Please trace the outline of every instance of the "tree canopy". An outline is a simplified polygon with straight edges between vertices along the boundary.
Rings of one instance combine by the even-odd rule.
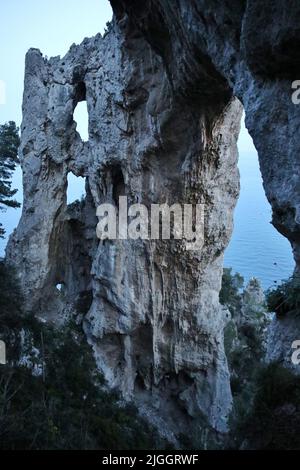
[[[20,207],[20,203],[13,199],[18,189],[12,189],[12,175],[19,163],[18,154],[18,148],[20,144],[19,130],[14,121],[11,121],[0,126],[0,210],[4,211],[6,207],[10,207],[15,208]],[[0,237],[3,238],[5,231],[1,223],[0,226]]]

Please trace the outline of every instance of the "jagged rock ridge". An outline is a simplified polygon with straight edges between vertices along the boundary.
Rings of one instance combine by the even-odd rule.
[[[149,0],[144,2],[112,0],[115,15],[108,34],[85,40],[80,46],[73,45],[65,57],[46,60],[36,48],[27,53],[23,110],[21,157],[24,180],[24,206],[20,224],[10,241],[7,253],[8,260],[17,266],[28,309],[57,322],[76,311],[81,315],[87,336],[94,349],[98,365],[111,387],[118,387],[126,398],[134,398],[142,411],[154,420],[164,419],[166,429],[175,430],[179,419],[182,431],[189,426],[189,419],[203,414],[213,428],[225,432],[231,403],[228,367],[224,352],[223,333],[228,313],[219,303],[224,251],[231,237],[233,212],[239,192],[236,145],[242,109],[239,99],[245,107],[247,126],[258,150],[266,194],[273,207],[273,223],[292,243],[296,261],[299,265],[299,177],[297,173],[299,144],[296,135],[299,112],[291,100],[290,79],[297,68],[296,46],[283,56],[284,45],[299,41],[299,29],[292,26],[299,16],[300,8],[295,1],[281,2],[235,1],[187,1]],[[205,243],[201,253],[186,251],[183,243],[178,241],[119,241],[99,242],[96,237],[96,207],[103,202],[116,203],[119,195],[126,195],[131,203],[206,203]],[[66,201],[67,176],[69,171],[86,178],[86,200],[69,208]],[[73,116],[77,102],[87,100],[89,119],[89,142],[81,142]],[[63,292],[56,290],[57,283],[64,286]]]

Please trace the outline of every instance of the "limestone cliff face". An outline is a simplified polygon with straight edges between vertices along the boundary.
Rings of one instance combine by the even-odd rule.
[[[93,345],[99,368],[104,373],[109,385],[121,390],[125,398],[134,398],[143,412],[158,422],[160,416],[166,423],[166,429],[176,429],[176,421],[180,419],[182,432],[192,416],[204,415],[216,430],[225,431],[231,400],[227,362],[224,352],[223,332],[228,312],[219,305],[223,254],[231,236],[233,211],[239,192],[236,145],[242,108],[235,95],[243,102],[250,132],[258,149],[266,191],[274,211],[274,224],[290,239],[299,262],[299,176],[296,172],[299,144],[293,132],[299,120],[296,107],[291,101],[290,76],[277,75],[282,60],[295,66],[293,50],[289,57],[282,56],[283,41],[289,40],[284,31],[284,22],[292,21],[287,8],[292,3],[295,19],[300,10],[295,2],[286,2],[284,21],[278,26],[279,2],[257,2],[231,1],[187,1],[149,0],[144,2],[112,0],[115,16],[109,31],[103,38],[99,35],[71,48],[64,58],[45,59],[37,49],[27,53],[23,113],[21,155],[24,183],[24,207],[19,227],[11,238],[7,252],[8,260],[17,266],[28,308],[58,323],[69,315],[80,314],[89,341]],[[182,241],[99,241],[96,237],[96,207],[103,202],[117,203],[119,195],[127,195],[129,203],[205,203],[205,247],[199,252],[187,251]],[[86,177],[86,200],[68,208],[66,198],[68,172]],[[89,142],[82,142],[72,116],[77,102],[87,100],[89,119]],[[252,32],[265,14],[268,27]],[[272,33],[277,37],[278,47],[272,49]],[[272,3],[272,15],[264,6]],[[291,34],[297,35],[300,30],[290,28]],[[63,291],[56,290],[57,284],[63,284]]]
[[[258,151],[266,195],[273,208],[273,224],[291,242],[296,262],[299,270],[300,231],[299,158],[300,143],[298,138],[299,120],[299,107],[292,102],[292,81],[299,79],[300,69],[299,51],[300,43],[300,3],[296,0],[268,0],[264,1],[256,0],[213,0],[208,3],[204,0],[186,1],[151,0],[142,3],[134,0],[112,0],[119,21],[127,15],[143,34],[151,45],[162,55],[172,81],[183,91],[192,87],[199,91],[200,86],[199,71],[209,74],[213,70],[225,78],[231,93],[238,97],[243,104],[246,115],[246,124]],[[218,85],[210,79],[206,85],[206,93],[215,92]],[[205,81],[201,77],[201,85]]]

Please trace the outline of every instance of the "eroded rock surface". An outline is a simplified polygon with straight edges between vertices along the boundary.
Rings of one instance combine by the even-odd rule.
[[[292,243],[296,260],[299,264],[299,140],[296,135],[300,112],[291,100],[291,77],[297,67],[296,47],[287,57],[283,52],[285,45],[299,40],[299,29],[291,26],[299,15],[298,1],[266,2],[234,0],[222,1],[150,0],[146,1],[112,0],[115,16],[109,31],[103,38],[99,35],[71,48],[64,58],[45,59],[37,49],[27,53],[23,113],[21,157],[24,180],[24,206],[20,224],[10,241],[7,253],[8,260],[17,266],[28,308],[56,322],[75,312],[81,314],[88,339],[93,346],[99,368],[104,374],[110,386],[121,390],[125,398],[134,398],[144,413],[168,432],[187,429],[192,417],[205,416],[213,428],[224,432],[231,405],[229,377],[223,342],[223,332],[228,312],[219,305],[223,255],[232,233],[232,217],[239,190],[236,141],[238,136],[242,107],[235,95],[244,103],[247,126],[258,150],[267,197],[273,206],[273,223]],[[117,203],[119,195],[127,195],[129,203],[204,203],[206,207],[204,248],[199,252],[187,251],[182,241],[99,241],[96,237],[96,207],[103,202]],[[69,171],[86,178],[87,197],[82,203],[68,207],[66,200],[67,176]],[[81,142],[73,116],[77,102],[87,100],[89,119],[89,142]],[[60,283],[64,290],[55,289]]]

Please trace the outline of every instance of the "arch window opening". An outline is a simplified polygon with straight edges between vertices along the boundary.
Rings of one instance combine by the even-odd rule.
[[[86,178],[79,176],[75,176],[71,171],[68,175],[67,194],[67,204],[69,205],[77,201],[82,201],[86,196]]]
[[[76,129],[80,136],[82,140],[82,141],[87,142],[89,139],[89,120],[88,115],[87,102],[84,100],[78,102],[74,111],[74,116],[73,118],[77,126]]]
[[[257,151],[245,125],[245,117],[243,115],[240,135],[238,141],[241,190],[234,216],[234,232],[230,243],[225,253],[225,267],[232,267],[234,272],[240,273],[247,283],[253,277],[259,279],[264,289],[274,286],[282,279],[286,279],[292,274],[294,267],[294,262],[290,245],[287,239],[282,236],[271,224],[272,210],[264,192]]]

